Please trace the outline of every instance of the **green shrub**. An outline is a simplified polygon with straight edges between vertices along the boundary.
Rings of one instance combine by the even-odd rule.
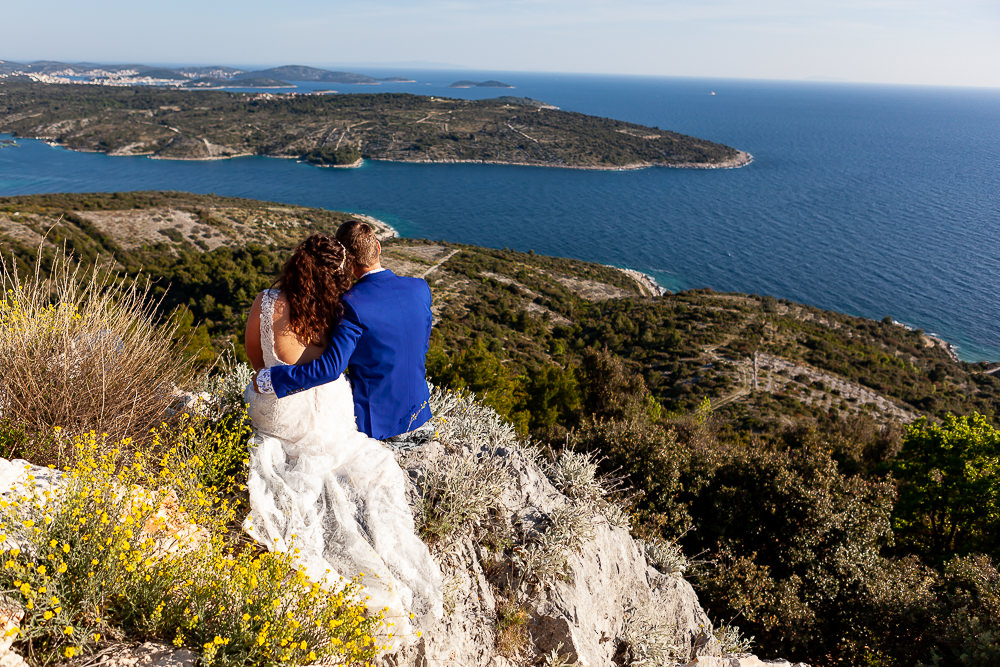
[[[975,413],[964,417],[948,415],[940,425],[922,419],[913,424],[905,435],[902,450],[891,466],[900,486],[900,497],[895,509],[896,529],[902,543],[941,563],[951,555],[976,552],[1000,554],[1000,433],[984,416]]]

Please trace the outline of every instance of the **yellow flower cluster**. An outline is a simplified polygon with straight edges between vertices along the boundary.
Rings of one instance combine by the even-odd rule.
[[[43,337],[65,329],[73,321],[83,320],[77,304],[61,302],[38,307],[25,297],[22,289],[8,289],[5,295],[0,295],[0,327],[24,336]]]
[[[199,650],[206,665],[309,663],[325,660],[348,664],[369,662],[383,648],[376,638],[384,635],[382,617],[367,615],[358,581],[346,581],[340,590],[324,590],[294,567],[290,554],[261,553],[234,531],[244,490],[247,425],[242,416],[220,424],[188,417],[155,433],[151,450],[136,453],[128,440],[112,446],[93,433],[72,440],[76,463],[53,489],[0,500],[0,585],[24,606],[25,615],[14,641],[45,663],[92,652],[104,637],[153,637]]]

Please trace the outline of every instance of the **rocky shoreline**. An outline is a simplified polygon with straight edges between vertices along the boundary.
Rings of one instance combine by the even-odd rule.
[[[387,239],[398,238],[401,236],[396,229],[386,222],[372,216],[364,214],[349,212],[353,217],[360,219],[372,226],[379,241],[383,241]]]
[[[651,276],[637,270],[606,265],[623,273],[638,284],[644,296],[662,296],[671,292],[662,286]]]
[[[744,151],[737,151],[738,155],[732,159],[717,163],[685,163],[639,162],[616,166],[605,166],[552,164],[496,160],[426,159],[360,158],[353,163],[342,165],[314,165],[312,166],[339,168],[361,168],[366,160],[382,162],[414,164],[472,164],[533,167],[567,169],[593,171],[633,171],[657,167],[684,169],[733,169],[747,166],[753,162],[754,156]],[[27,137],[42,141],[51,146],[79,152],[102,153],[114,157],[145,157],[156,160],[187,161],[214,161],[250,157],[262,157],[284,159],[300,159],[299,155],[283,155],[246,152],[201,156],[170,156],[160,155],[153,152],[129,152],[122,150],[105,151],[93,149],[71,147],[51,137]]]
[[[632,171],[656,167],[700,169],[733,169],[746,166],[753,162],[754,156],[744,151],[738,151],[737,157],[718,163],[709,164],[703,163],[678,163],[674,164],[658,162],[639,162],[616,166],[603,166],[552,164],[496,160],[448,159],[435,160],[429,159],[410,159],[404,160],[384,158],[367,158],[374,161],[421,164],[475,164],[536,167],[596,171]]]

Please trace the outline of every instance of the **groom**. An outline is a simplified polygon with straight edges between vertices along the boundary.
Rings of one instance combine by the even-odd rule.
[[[279,365],[260,371],[253,384],[259,393],[273,393],[279,398],[335,380],[349,367],[357,429],[373,438],[412,446],[427,438],[425,431],[434,432],[427,423],[431,416],[428,404],[429,392],[425,377],[425,362],[432,322],[430,289],[423,279],[398,276],[380,265],[381,247],[371,227],[355,220],[341,224],[335,236],[354,259],[356,284],[342,296],[343,316],[333,329],[326,350],[318,359],[304,365]]]

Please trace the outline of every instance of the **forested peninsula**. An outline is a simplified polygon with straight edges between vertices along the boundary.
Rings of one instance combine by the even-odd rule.
[[[720,144],[657,128],[557,109],[547,104],[524,98],[506,97],[484,100],[465,100],[404,94],[292,95],[34,83],[18,79],[0,80],[0,132],[52,141],[75,150],[97,151],[117,155],[143,155],[165,159],[212,159],[256,155],[303,159],[319,165],[356,166],[366,159],[412,162],[472,162],[597,169],[628,169],[655,166],[699,168],[727,168],[743,166],[752,159],[748,153]]]

